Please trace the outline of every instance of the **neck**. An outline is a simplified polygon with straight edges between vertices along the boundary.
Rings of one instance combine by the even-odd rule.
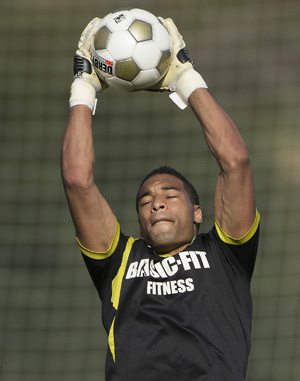
[[[183,251],[189,246],[193,243],[196,237],[195,235],[189,244],[185,244],[175,249],[171,250],[156,249],[152,248],[149,244],[148,247],[149,247],[153,250],[154,254],[158,256],[172,256],[178,254],[178,253]]]

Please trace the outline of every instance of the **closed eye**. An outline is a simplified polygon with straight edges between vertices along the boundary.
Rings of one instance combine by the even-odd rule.
[[[144,206],[151,203],[151,200],[147,199],[149,200],[144,200],[139,203],[141,204],[139,205]]]

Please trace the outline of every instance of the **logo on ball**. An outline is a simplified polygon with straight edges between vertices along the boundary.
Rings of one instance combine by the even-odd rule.
[[[104,73],[111,75],[113,75],[113,64],[115,64],[111,61],[106,60],[101,58],[101,57],[98,58],[94,56],[92,58],[94,66],[99,70]]]
[[[116,23],[118,24],[127,18],[123,15],[125,14],[122,14],[113,19],[115,22]]]

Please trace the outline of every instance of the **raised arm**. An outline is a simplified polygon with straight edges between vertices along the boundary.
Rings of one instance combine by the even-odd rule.
[[[227,114],[213,98],[207,89],[207,85],[200,74],[194,70],[193,64],[188,55],[183,38],[179,33],[172,19],[161,20],[171,36],[173,47],[171,65],[167,74],[160,83],[151,88],[151,90],[170,91],[172,100],[181,108],[190,105],[202,126],[206,141],[220,168],[220,172],[217,182],[214,200],[214,212],[216,221],[227,235],[237,239],[242,237],[249,231],[255,220],[256,211],[253,179],[249,155],[245,144],[236,126]]]
[[[116,227],[116,222],[113,213],[105,199],[100,193],[94,182],[93,172],[95,160],[92,131],[92,113],[89,107],[82,105],[78,105],[71,108],[65,131],[62,148],[62,177],[66,195],[72,217],[76,231],[76,235],[83,246],[91,250],[99,252],[103,252],[107,251],[112,241]]]
[[[102,91],[102,84],[95,73],[90,60],[89,46],[92,34],[101,19],[95,18],[88,25],[82,34],[74,60],[74,68],[75,76],[71,87],[70,110],[65,130],[62,147],[61,163],[62,177],[66,195],[78,239],[83,246],[90,250],[98,252],[104,252],[108,250],[112,242],[116,228],[116,221],[112,211],[104,198],[100,193],[94,182],[94,177],[93,173],[95,161],[92,126],[92,112],[95,107],[96,94]]]
[[[215,100],[207,89],[197,89],[190,95],[189,100],[190,105],[201,124],[206,141],[210,150],[216,159],[220,168],[220,172],[217,181],[214,200],[214,212],[216,220],[225,233],[236,239],[243,237],[250,229],[254,222],[256,214],[256,210],[255,197],[252,172],[249,154],[245,144],[236,126],[229,116]]]

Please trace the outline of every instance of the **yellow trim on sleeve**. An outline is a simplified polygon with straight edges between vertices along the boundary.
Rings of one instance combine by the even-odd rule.
[[[116,249],[117,245],[119,241],[120,233],[120,226],[118,222],[117,221],[116,228],[116,229],[113,240],[109,248],[106,252],[98,252],[92,251],[84,247],[80,242],[76,236],[76,239],[77,243],[82,253],[88,257],[92,259],[98,260],[102,260],[107,258],[113,254]]]
[[[225,233],[217,221],[215,219],[215,226],[218,234],[221,240],[226,243],[236,245],[240,245],[245,243],[251,239],[257,230],[260,220],[260,216],[257,210],[256,211],[256,217],[254,222],[250,230],[242,237],[238,239],[236,239],[232,237]]]

